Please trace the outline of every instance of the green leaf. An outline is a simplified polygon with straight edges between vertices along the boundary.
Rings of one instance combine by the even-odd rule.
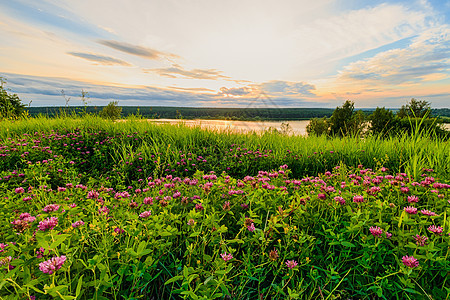
[[[141,242],[138,247],[137,250],[138,257],[139,256],[141,256],[141,252],[146,248],[147,244],[145,241],[141,241]]]
[[[83,282],[83,276],[85,275],[82,275],[78,280],[77,286],[76,289],[76,297],[78,298],[80,295],[81,289]]]
[[[175,276],[165,282],[164,285],[166,285],[176,281],[180,280],[184,278],[183,276]]]
[[[351,247],[349,248],[353,247],[355,247],[357,246],[352,243],[346,241],[342,241],[341,244],[342,246],[347,247]]]
[[[55,241],[50,245],[50,249],[56,249],[56,247],[57,247],[63,242],[64,242],[69,235],[70,234],[59,234],[61,235],[57,235]]]
[[[198,277],[200,276],[197,274],[191,274],[187,279],[188,283],[190,284],[192,281],[193,280]]]
[[[399,219],[398,226],[400,228],[402,224],[403,219],[406,217],[406,212],[403,210]]]
[[[197,294],[196,296],[194,292],[190,291],[184,291],[180,294],[189,295],[191,299],[195,300],[199,299],[198,298]]]
[[[31,282],[25,285],[24,286],[24,287],[28,287],[36,291],[37,292],[42,293],[43,295],[44,291],[42,291],[34,286],[35,285],[31,284]],[[1,284],[0,286],[0,291],[1,289]],[[33,281],[35,281],[34,279]]]
[[[42,232],[38,231],[36,235],[36,238],[38,245],[46,250],[49,250],[50,248],[50,247],[46,239],[45,240],[46,236]]]

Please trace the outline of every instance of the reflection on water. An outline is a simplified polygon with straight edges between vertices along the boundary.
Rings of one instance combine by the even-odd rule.
[[[287,134],[288,133],[298,135],[306,135],[306,127],[310,120],[296,121],[285,121],[284,123],[289,124],[288,128],[285,127],[282,122],[270,121],[243,121],[221,120],[185,120],[163,119],[154,119],[152,120],[148,120],[157,123],[165,123],[176,124],[181,122],[188,126],[199,126],[203,128],[217,129],[222,131],[231,130],[237,132],[243,132],[243,133],[251,131],[261,132],[273,128],[281,131],[287,129]]]
[[[273,128],[283,132],[283,123],[289,124],[287,133],[298,135],[307,135],[306,128],[310,120],[277,122],[275,121],[240,121],[218,120],[187,120],[165,119],[150,119],[148,121],[159,123],[165,123],[176,124],[181,122],[188,126],[199,126],[203,128],[215,129],[224,131],[229,130],[245,133],[251,131],[261,132]],[[444,127],[448,130],[450,130],[450,124],[444,124]]]

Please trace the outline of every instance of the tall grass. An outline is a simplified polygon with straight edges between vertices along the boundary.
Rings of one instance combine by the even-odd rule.
[[[119,134],[136,133],[133,141],[121,138],[113,140],[115,144],[109,155],[114,162],[127,158],[133,160],[135,154],[140,153],[146,164],[150,159],[157,162],[156,167],[153,171],[154,175],[162,174],[164,165],[177,163],[180,159],[181,153],[196,152],[197,155],[207,155],[216,157],[207,164],[211,169],[218,167],[226,168],[224,160],[229,149],[243,147],[253,151],[268,151],[269,157],[254,163],[250,162],[244,163],[230,172],[236,175],[255,173],[262,168],[275,168],[281,164],[287,163],[296,177],[310,175],[329,170],[339,164],[355,166],[361,164],[368,168],[376,168],[381,164],[395,172],[407,172],[417,180],[423,168],[433,168],[439,176],[445,176],[450,170],[450,146],[447,142],[422,129],[420,122],[415,124],[414,134],[385,138],[377,136],[369,136],[363,139],[356,136],[339,138],[293,136],[283,135],[273,131],[262,134],[252,133],[237,133],[230,131],[220,132],[216,130],[187,127],[183,124],[172,125],[166,124],[156,124],[134,117],[124,121],[116,122],[105,120],[93,115],[87,115],[82,118],[60,116],[55,118],[40,117],[23,120],[8,120],[0,121],[0,139],[17,138],[25,133],[66,131],[71,132],[81,129],[82,134],[88,135],[95,132],[103,132],[113,136]]]
[[[125,122],[113,122],[89,115],[82,118],[62,116],[52,119],[43,117],[12,121],[0,121],[0,252],[0,299],[28,298],[95,299],[336,299],[446,299],[450,293],[448,279],[449,233],[449,147],[447,142],[416,126],[414,134],[384,139],[378,136],[337,138],[289,136],[272,131],[248,134],[191,128],[184,125],[157,125],[133,116]],[[65,262],[51,275],[45,267],[52,257],[64,258]]]

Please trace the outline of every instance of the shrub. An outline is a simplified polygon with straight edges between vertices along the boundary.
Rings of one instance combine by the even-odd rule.
[[[325,117],[321,118],[315,118],[311,119],[309,124],[307,125],[306,130],[309,136],[310,135],[318,135],[316,136],[324,135],[328,135],[330,131],[329,127],[329,123],[328,118]]]
[[[365,126],[365,118],[364,113],[360,111],[356,112],[354,110],[354,102],[347,100],[341,107],[337,107],[333,113],[329,121],[330,125],[330,134],[334,136],[345,136],[351,134],[357,134],[362,132]]]
[[[431,114],[431,103],[425,100],[420,101],[413,98],[407,104],[402,106],[400,110],[398,111],[397,116],[401,118],[411,117],[414,118],[418,118],[429,117]]]
[[[373,114],[369,117],[371,125],[369,129],[373,134],[377,134],[384,135],[388,133],[392,133],[392,131],[396,126],[397,121],[392,111],[385,109],[385,107],[381,108],[377,107]]]
[[[100,116],[103,118],[114,120],[119,119],[123,108],[118,106],[118,101],[112,101],[105,107],[103,109],[100,113]]]
[[[17,94],[8,93],[7,89],[5,88],[6,82],[5,78],[0,77],[0,118],[16,118],[22,116],[25,106],[21,102]]]

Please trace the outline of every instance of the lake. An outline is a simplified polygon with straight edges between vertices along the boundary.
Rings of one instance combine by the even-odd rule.
[[[172,124],[183,123],[188,126],[199,126],[202,128],[216,129],[222,131],[230,130],[236,132],[241,132],[243,133],[251,131],[261,132],[273,128],[278,130],[282,130],[282,123],[288,123],[290,129],[288,133],[298,135],[307,135],[306,127],[309,123],[309,120],[293,121],[286,121],[282,122],[274,121],[243,121],[221,120],[189,120],[167,119],[148,119],[148,121],[158,123]],[[447,130],[450,130],[450,124],[444,124]]]
[[[243,133],[251,131],[261,132],[269,129],[274,128],[278,130],[282,130],[281,129],[283,122],[271,121],[243,121],[221,120],[187,120],[165,119],[149,119],[148,121],[159,123],[166,123],[172,124],[183,123],[188,126],[199,126],[202,128],[216,129],[221,131],[225,131],[230,130],[236,132],[241,132]],[[309,123],[309,120],[303,120],[301,121],[286,121],[283,123],[288,123],[290,128],[289,133],[297,135],[306,135],[306,127]]]

